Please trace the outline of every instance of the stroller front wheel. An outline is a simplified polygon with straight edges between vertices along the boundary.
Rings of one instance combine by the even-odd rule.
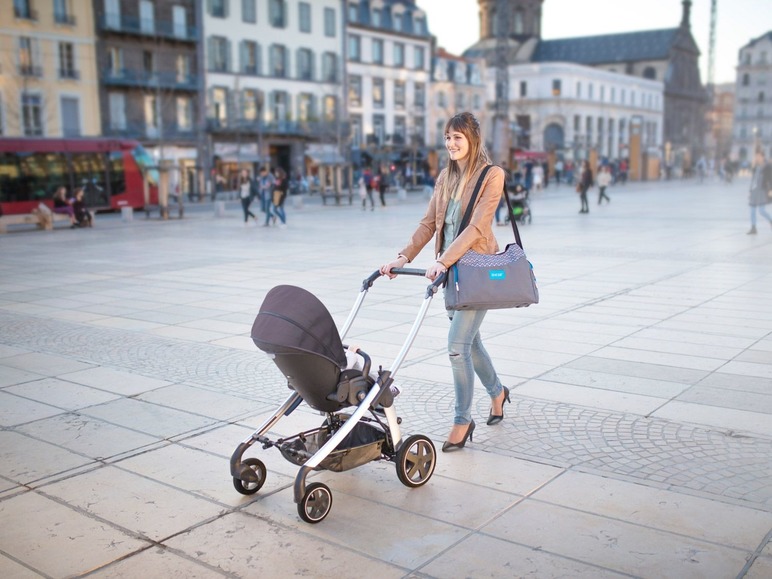
[[[257,492],[263,485],[266,479],[266,467],[259,459],[253,458],[244,459],[241,464],[247,468],[243,470],[243,476],[249,480],[233,477],[234,488],[240,493],[246,495],[251,495]]]
[[[431,440],[423,435],[412,435],[406,439],[400,447],[396,455],[396,464],[398,479],[406,486],[414,488],[424,485],[431,478],[436,465],[436,450]]]
[[[325,484],[316,482],[307,486],[306,491],[302,499],[297,506],[299,516],[306,522],[313,524],[320,522],[329,514],[332,506],[332,494],[329,488]]]

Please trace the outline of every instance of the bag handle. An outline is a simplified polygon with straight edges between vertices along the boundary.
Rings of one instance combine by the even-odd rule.
[[[487,165],[483,170],[476,184],[475,188],[460,225],[456,238],[463,231],[470,221],[474,206],[482,184],[487,173],[493,165]],[[517,225],[514,218],[512,205],[506,190],[506,183],[505,181],[502,193],[506,202],[509,214],[509,218],[517,245],[524,250]]]

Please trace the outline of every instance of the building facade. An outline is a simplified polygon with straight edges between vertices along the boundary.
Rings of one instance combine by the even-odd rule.
[[[0,0],[0,135],[28,137],[65,137],[98,136],[101,131],[99,109],[93,12],[90,0],[56,0],[48,2],[28,0]]]
[[[742,163],[750,163],[757,148],[763,148],[768,156],[772,154],[772,30],[751,41],[740,49],[735,88],[734,125],[734,138],[732,148],[732,157]]]
[[[428,99],[430,80],[432,39],[428,32],[425,13],[408,0],[349,0],[347,18],[347,41],[346,60],[348,95],[348,109],[351,128],[350,145],[355,166],[407,164],[412,172],[419,160],[424,161],[428,136]]]
[[[283,167],[290,175],[305,171],[306,144],[311,143],[326,143],[334,147],[345,138],[344,109],[343,40],[346,34],[341,0],[208,0],[205,11],[206,124],[210,135],[210,150],[215,160],[215,169],[227,179],[240,167],[255,170],[260,163]]]
[[[429,128],[429,144],[433,154],[430,155],[430,165],[434,171],[447,164],[448,157],[444,141],[445,126],[449,118],[460,112],[469,111],[475,114],[482,128],[488,125],[488,111],[487,102],[489,98],[486,82],[485,60],[460,57],[449,53],[442,48],[437,48],[433,56],[429,103],[429,116],[431,120]],[[485,135],[491,135],[486,130]]]
[[[706,111],[705,124],[706,128],[705,147],[705,156],[707,160],[718,161],[730,156],[731,152],[733,133],[733,126],[735,103],[735,83],[724,83],[716,85],[712,88],[712,98],[710,107]]]

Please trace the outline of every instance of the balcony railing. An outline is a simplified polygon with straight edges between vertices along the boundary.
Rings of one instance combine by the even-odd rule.
[[[77,80],[81,79],[80,78],[80,73],[78,70],[70,69],[59,69],[59,79]]]
[[[43,76],[42,67],[38,66],[28,65],[18,65],[18,72],[20,76],[29,77],[36,77],[38,78]]]
[[[170,21],[161,21],[153,19],[146,19],[114,13],[107,13],[100,16],[99,23],[101,29],[105,31],[112,31],[181,40],[186,41],[194,41],[199,39],[199,33],[198,28]]]
[[[136,122],[134,123],[128,123],[122,127],[112,127],[108,125],[104,127],[103,132],[104,136],[130,138],[148,140],[181,140],[186,141],[193,140],[196,135],[196,131],[194,127],[189,128],[181,128],[175,123],[166,124],[161,127],[151,127],[142,122]]]
[[[28,7],[18,6],[14,6],[14,15],[16,19],[35,21],[38,21],[38,16],[37,11]]]
[[[77,21],[75,16],[70,14],[62,13],[54,13],[54,19],[55,23],[70,26],[75,26]]]
[[[251,119],[242,119],[230,117],[223,118],[209,117],[207,121],[207,130],[211,132],[230,132],[248,134],[258,134],[256,133],[290,136],[325,137],[333,137],[340,131],[344,137],[350,128],[347,123],[337,123],[333,121],[272,121],[268,122]]]
[[[153,88],[183,90],[198,90],[198,77],[195,75],[180,76],[177,72],[154,72],[136,71],[125,69],[108,69],[103,70],[102,79],[105,84],[116,86],[124,86],[146,88]]]

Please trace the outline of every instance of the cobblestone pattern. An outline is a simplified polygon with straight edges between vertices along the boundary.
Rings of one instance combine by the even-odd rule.
[[[664,420],[519,397],[512,393],[512,405],[506,405],[507,420],[493,429],[482,425],[475,432],[474,446],[488,451],[519,456],[569,467],[587,468],[679,489],[686,489],[748,502],[772,509],[772,441],[761,438],[742,437]],[[89,328],[72,323],[0,312],[0,342],[48,354],[59,355],[169,381],[193,384],[277,405],[283,400],[287,385],[273,363],[263,355],[205,344],[192,344],[115,329]],[[446,435],[452,414],[453,394],[451,385],[430,382],[400,381],[401,394],[397,401],[398,412],[405,417],[404,429],[409,433],[423,433],[441,441]],[[487,397],[477,394],[475,416],[486,417],[490,406]]]

